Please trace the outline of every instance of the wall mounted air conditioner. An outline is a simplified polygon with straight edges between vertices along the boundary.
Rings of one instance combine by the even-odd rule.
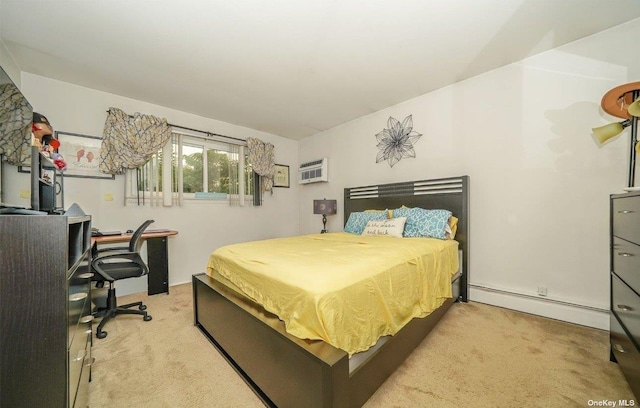
[[[326,158],[316,160],[300,164],[299,169],[299,175],[298,179],[300,184],[306,184],[318,182],[328,182],[328,159]]]

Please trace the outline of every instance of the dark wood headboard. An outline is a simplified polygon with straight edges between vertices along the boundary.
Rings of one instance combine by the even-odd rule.
[[[455,240],[459,242],[459,248],[462,252],[461,296],[463,301],[468,301],[469,272],[469,176],[464,176],[429,180],[403,182],[348,188],[344,188],[344,209],[345,225],[351,212],[358,212],[370,209],[394,209],[402,206],[429,209],[445,209],[451,211],[454,216],[458,218],[458,225]]]

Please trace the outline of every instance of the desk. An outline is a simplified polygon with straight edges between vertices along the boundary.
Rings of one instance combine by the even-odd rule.
[[[148,280],[148,295],[152,295],[156,294],[169,292],[168,283],[168,236],[178,235],[178,231],[168,230],[149,230],[141,235],[141,239],[147,241],[147,264],[149,269]],[[133,234],[120,234],[122,235],[96,236],[91,238],[92,245],[106,244],[128,242]]]

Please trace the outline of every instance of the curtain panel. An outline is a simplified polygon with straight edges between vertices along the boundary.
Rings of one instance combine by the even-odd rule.
[[[143,165],[166,144],[171,136],[171,129],[166,119],[139,113],[130,116],[123,111],[112,107],[109,111],[105,122],[99,167],[102,172],[110,174],[122,174],[128,169],[136,169]]]
[[[10,83],[0,85],[0,124],[0,153],[6,162],[13,165],[23,165],[30,160],[31,150],[31,126],[33,115],[31,107],[21,93],[14,84]]]
[[[262,191],[272,191],[275,168],[274,157],[274,146],[270,143],[266,143],[256,138],[247,138],[248,154],[248,159],[254,171],[261,176]]]

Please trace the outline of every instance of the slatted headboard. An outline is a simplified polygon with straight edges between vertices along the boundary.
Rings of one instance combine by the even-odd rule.
[[[469,275],[469,176],[464,176],[456,177],[375,185],[359,187],[345,188],[344,193],[344,209],[345,225],[351,213],[371,209],[393,209],[403,206],[430,209],[446,209],[459,219],[455,238],[459,243],[459,248],[462,252],[462,258],[461,297],[463,301],[468,301]]]

